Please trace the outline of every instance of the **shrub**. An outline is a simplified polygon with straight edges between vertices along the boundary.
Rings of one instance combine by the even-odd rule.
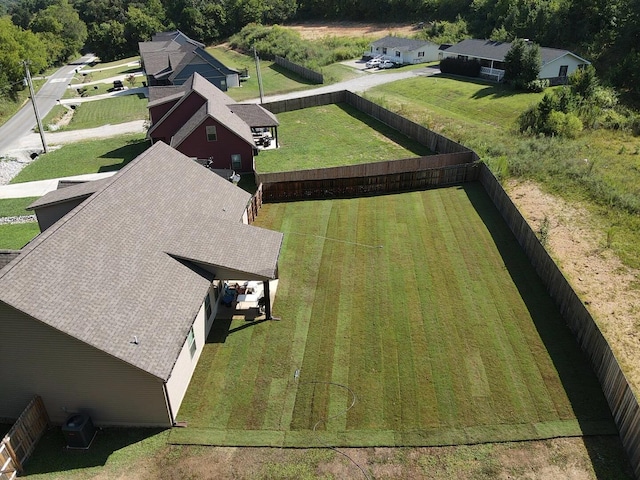
[[[542,92],[548,87],[549,87],[549,80],[547,79],[537,79],[532,81],[531,81],[526,84],[526,90],[537,93],[541,93]]]
[[[481,65],[478,60],[466,60],[458,58],[448,57],[441,60],[440,65],[440,69],[442,73],[446,73],[472,77],[477,77],[480,75]]]

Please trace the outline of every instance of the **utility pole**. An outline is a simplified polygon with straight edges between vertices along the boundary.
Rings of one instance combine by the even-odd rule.
[[[255,45],[254,43],[253,49],[256,66],[258,83],[259,84],[260,100],[260,104],[264,103],[263,96],[263,90],[261,74],[259,59],[256,49]]]
[[[44,151],[44,153],[48,153],[48,149],[44,135],[44,131],[42,123],[36,103],[35,94],[30,73],[28,65],[28,61],[24,60],[23,63],[25,68],[26,74],[26,78],[30,91],[30,95],[40,135]]]

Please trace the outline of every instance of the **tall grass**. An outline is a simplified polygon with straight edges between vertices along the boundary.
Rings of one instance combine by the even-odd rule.
[[[518,134],[516,122],[519,114],[540,100],[542,94],[517,93],[504,86],[476,81],[435,76],[427,78],[413,79],[374,88],[367,94],[370,98],[474,149],[500,178],[514,177],[533,179],[546,189],[565,198],[584,202],[591,210],[604,228],[616,227],[616,240],[612,249],[629,266],[640,267],[640,192],[640,139],[628,132],[605,130],[587,130],[574,139],[551,137],[534,137]]]

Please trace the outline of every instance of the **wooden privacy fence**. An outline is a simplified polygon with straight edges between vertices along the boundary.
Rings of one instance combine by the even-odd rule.
[[[609,345],[596,324],[593,318],[551,257],[542,245],[534,232],[486,165],[482,164],[479,168],[479,179],[490,197],[529,258],[532,264],[547,287],[550,295],[558,305],[563,317],[574,334],[578,343],[587,356],[599,380],[619,431],[621,440],[634,470],[635,478],[640,478],[640,410],[638,402]]]
[[[35,448],[37,443],[48,427],[49,423],[49,419],[41,397],[36,395],[21,414],[9,432],[5,435],[0,446],[0,462],[2,463],[0,471],[0,480],[11,480],[16,477],[18,472],[22,472],[24,464]]]
[[[278,101],[264,104],[263,107],[275,114],[318,106],[341,103],[345,103],[370,116],[426,146],[438,154],[472,152],[474,160],[478,160],[477,155],[465,146],[428,129],[423,126],[349,91],[342,91]]]
[[[256,184],[262,184],[264,201],[271,202],[312,199],[350,197],[364,195],[398,192],[471,181],[477,178],[476,170],[471,163],[473,156],[472,151],[453,154],[437,155],[399,160],[379,162],[321,169],[262,174],[256,174]]]
[[[260,182],[255,182],[259,185],[255,193],[250,200],[246,210],[247,212],[248,224],[252,224],[257,216],[262,205],[263,201],[263,186]]]
[[[290,61],[280,56],[275,56],[275,63],[280,66],[295,73],[296,74],[315,83],[320,84],[324,83],[323,75],[320,73]]]

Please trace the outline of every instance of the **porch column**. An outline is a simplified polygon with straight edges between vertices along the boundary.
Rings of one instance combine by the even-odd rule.
[[[269,286],[269,281],[267,280],[268,281],[263,281],[263,287],[265,302],[265,317],[268,321],[269,320],[273,319],[271,309],[270,295]]]

